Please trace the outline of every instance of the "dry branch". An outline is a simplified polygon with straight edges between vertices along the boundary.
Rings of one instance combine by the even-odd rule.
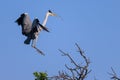
[[[78,63],[72,58],[73,57],[68,54],[70,53],[67,53],[59,49],[59,50],[62,54],[62,56],[65,56],[69,58],[71,62],[71,65],[73,65],[73,67],[69,67],[66,63],[65,66],[67,69],[67,70],[71,72],[71,74],[69,74],[65,72],[62,71],[61,73],[60,71],[58,76],[51,77],[56,80],[84,80],[90,72],[92,70],[89,70],[89,66],[90,62],[88,58],[86,57],[84,53],[81,49],[77,43],[75,45],[77,46],[78,52],[85,62],[85,64],[78,65],[81,63]]]
[[[111,79],[116,80],[120,80],[120,79],[117,75],[113,68],[111,66],[112,73],[107,73],[112,76]]]

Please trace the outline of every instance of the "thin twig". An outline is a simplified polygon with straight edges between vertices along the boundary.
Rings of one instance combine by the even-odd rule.
[[[63,53],[63,56],[67,56],[71,61],[71,63],[72,63],[77,67],[78,67],[80,66],[76,64],[76,63],[68,53],[66,53],[59,49],[60,52]]]
[[[113,68],[111,66],[112,73],[107,73],[112,76],[111,79],[118,80],[120,80],[120,79],[117,75]]]
[[[80,56],[82,56],[83,59],[84,59],[85,62],[85,65],[80,65],[69,55],[69,53],[65,53],[65,52],[59,49],[60,52],[62,53],[62,56],[65,56],[68,57],[73,65],[74,66],[74,68],[70,67],[67,66],[66,63],[65,66],[72,73],[70,75],[66,73],[64,73],[64,76],[66,76],[67,77],[67,80],[84,80],[86,78],[87,74],[89,74],[92,71],[87,69],[88,69],[90,62],[89,59],[85,55],[81,48],[79,47],[79,45],[76,43],[75,45],[77,46],[79,54],[80,53]],[[58,79],[62,79],[65,80],[65,78],[62,77]],[[60,77],[60,75],[59,76]],[[72,75],[70,76],[70,75]],[[57,79],[56,80],[57,80]]]

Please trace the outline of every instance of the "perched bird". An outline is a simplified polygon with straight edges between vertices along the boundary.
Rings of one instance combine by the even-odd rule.
[[[22,34],[28,37],[27,38],[24,42],[26,44],[30,44],[31,39],[35,39],[36,38],[35,33],[39,32],[39,27],[40,27],[44,30],[48,32],[50,31],[47,29],[47,28],[40,24],[39,20],[36,18],[32,21],[34,22],[32,23],[28,14],[29,13],[25,13],[21,14],[21,15],[15,22],[19,25],[21,25],[22,29]]]
[[[48,11],[46,14],[45,18],[42,25],[41,23],[40,25],[40,22],[38,18],[35,18],[32,23],[32,21],[31,21],[29,16],[28,13],[22,13],[20,16],[15,22],[22,27],[22,34],[28,38],[23,42],[26,44],[30,44],[30,43],[32,39],[32,47],[36,48],[38,50],[36,47],[36,43],[38,38],[39,33],[43,30],[47,31],[48,33],[49,31],[45,26],[49,16],[55,16],[57,15],[51,12],[53,11],[49,10]]]

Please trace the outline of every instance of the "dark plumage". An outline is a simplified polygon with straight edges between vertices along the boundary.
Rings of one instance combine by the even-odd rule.
[[[44,20],[42,24],[42,26],[40,23],[38,19],[36,17],[33,21],[32,23],[29,16],[27,13],[25,13],[21,14],[19,18],[15,21],[18,25],[22,27],[22,34],[28,38],[23,42],[26,44],[30,44],[30,43],[32,39],[32,45],[31,46],[35,49],[41,54],[44,55],[44,53],[36,47],[36,43],[38,38],[39,33],[43,30],[47,31],[48,33],[49,31],[45,26],[49,16],[58,16],[55,14],[51,12],[53,11],[49,10],[47,11],[49,12],[47,12]]]
[[[38,19],[37,18],[33,20],[36,21],[37,25],[38,23],[40,27],[41,26],[42,29],[48,32],[50,32],[45,26],[41,25]]]
[[[19,24],[17,25],[22,25],[23,17],[24,19],[25,14],[21,14],[21,15],[15,22]]]
[[[26,13],[24,13],[22,14],[21,15],[15,22],[19,25],[21,25],[22,29],[22,34],[26,36],[28,36],[32,28],[31,24],[32,26],[32,23],[28,14]]]
[[[38,32],[40,28],[38,27],[40,27],[44,30],[48,32],[50,31],[47,29],[47,28],[40,24],[39,20],[36,18],[32,21],[34,22],[32,23],[28,14],[26,13],[25,13],[21,14],[21,15],[15,22],[22,27],[22,34],[26,36],[28,38],[23,42],[26,44],[30,44],[31,39],[35,39],[36,37],[35,33],[37,33]]]

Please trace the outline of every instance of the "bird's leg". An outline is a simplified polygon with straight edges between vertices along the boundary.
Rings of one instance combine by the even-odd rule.
[[[38,51],[41,55],[45,55],[41,50],[36,47],[36,43],[38,38],[38,35],[35,35],[35,39],[32,40],[32,45],[31,46]]]
[[[32,41],[32,45],[31,45],[34,49],[38,50],[36,51],[38,52],[42,55],[45,55],[41,50],[36,47],[36,39],[35,39],[33,40]]]
[[[30,46],[35,47],[36,45],[36,41],[38,40],[34,39],[32,41],[32,45]]]
[[[35,46],[33,48],[37,50],[37,52],[41,54],[41,55],[45,55],[42,51]]]
[[[32,41],[32,47],[35,47],[37,42],[38,37],[38,33],[34,33],[35,37]]]

